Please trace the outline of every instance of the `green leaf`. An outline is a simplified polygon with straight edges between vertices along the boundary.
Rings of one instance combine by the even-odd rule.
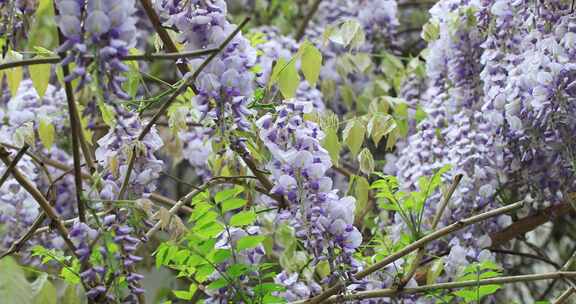
[[[100,111],[101,111],[103,120],[105,124],[112,128],[114,127],[116,123],[116,119],[114,115],[114,111],[112,107],[112,106],[109,105],[104,103],[100,98],[97,103]]]
[[[357,48],[364,44],[365,40],[365,34],[362,26],[358,21],[353,19],[349,19],[341,23],[337,28],[332,30],[328,35],[328,39],[334,43],[343,45],[345,47]]]
[[[219,264],[225,261],[231,257],[232,255],[231,250],[227,249],[218,249],[214,254],[212,261],[213,263],[218,264]]]
[[[378,145],[383,136],[390,134],[397,126],[395,121],[390,115],[386,114],[378,113],[374,113],[368,124],[367,128],[370,135],[373,141],[376,146]]]
[[[355,187],[354,192],[357,200],[356,215],[357,219],[362,220],[358,217],[364,213],[364,211],[368,206],[369,193],[370,189],[370,185],[366,178],[359,176],[355,176]]]
[[[318,80],[322,63],[322,55],[318,49],[313,45],[306,40],[300,47],[301,57],[301,68],[304,75],[310,86],[315,87]]]
[[[239,198],[232,198],[222,202],[221,206],[222,212],[226,212],[240,208],[246,205],[247,201],[245,199]]]
[[[12,257],[4,257],[0,262],[0,298],[2,302],[9,303],[28,304],[33,302],[33,294],[30,292],[31,286],[27,280],[22,269],[15,261]]]
[[[273,304],[286,303],[286,300],[280,297],[274,296],[270,294],[268,294],[263,297],[262,302],[264,304]]]
[[[214,199],[216,203],[219,203],[229,199],[233,197],[235,197],[243,191],[242,187],[238,186],[231,188],[220,191],[215,195]]]
[[[4,70],[6,75],[8,83],[8,87],[12,96],[16,95],[20,84],[23,78],[23,71],[22,67],[16,67],[10,69]],[[10,62],[22,60],[22,55],[14,51],[10,50],[7,54],[5,58],[5,62]]]
[[[323,147],[328,151],[331,158],[332,163],[336,166],[338,166],[340,155],[340,153],[342,146],[339,140],[338,136],[337,131],[333,130],[328,130],[325,137],[323,141]]]
[[[189,291],[185,290],[172,290],[173,293],[176,298],[189,301],[192,299],[193,295],[194,294]]]
[[[129,61],[126,63],[129,69],[129,73],[126,73],[127,77],[127,81],[124,83],[124,87],[127,93],[133,98],[135,98],[141,78],[140,74],[140,70],[138,61]],[[128,51],[130,55],[135,55],[138,53],[138,49],[132,48]]]
[[[427,272],[426,279],[426,283],[429,284],[434,284],[442,272],[444,268],[444,257],[443,259],[442,257],[435,260],[430,267],[430,268]]]
[[[243,264],[233,264],[227,269],[227,273],[233,278],[237,278],[244,274],[246,274],[249,270],[248,266]]]
[[[44,96],[48,86],[50,78],[51,66],[48,64],[41,64],[39,65],[33,65],[29,66],[30,77],[33,83],[33,85],[39,96],[41,98]]]
[[[343,139],[345,143],[348,147],[353,155],[357,155],[363,143],[366,131],[364,124],[358,119],[354,119],[348,123],[343,133]]]
[[[253,211],[244,211],[239,213],[232,216],[230,220],[230,225],[238,227],[252,224],[255,221],[256,217],[256,213]]]
[[[210,290],[219,289],[225,287],[229,285],[229,283],[226,279],[222,278],[220,278],[210,283],[206,288]]]
[[[60,300],[60,304],[83,304],[87,302],[87,298],[86,297],[82,286],[77,284],[67,284],[66,288]]]
[[[55,134],[55,129],[53,125],[46,119],[45,118],[41,118],[39,124],[38,131],[40,139],[42,143],[46,149],[50,149],[52,146],[54,142]]]
[[[80,267],[78,260],[74,260],[71,268],[67,267],[63,267],[60,273],[60,275],[64,280],[65,281],[72,284],[79,284],[80,282],[80,277],[76,274],[79,273]]]
[[[425,41],[429,43],[438,39],[440,34],[440,30],[439,25],[435,22],[431,21],[427,23],[422,27],[422,29],[421,38]]]
[[[289,61],[281,70],[278,75],[278,82],[280,90],[283,96],[287,99],[293,98],[295,95],[300,82],[300,78],[298,74],[294,60]],[[278,65],[280,65],[281,60]]]
[[[366,148],[362,149],[362,150],[358,156],[358,160],[360,165],[360,171],[369,176],[374,170],[375,164],[374,158],[373,158],[372,154],[369,149]]]
[[[250,236],[245,236],[238,240],[237,245],[237,250],[240,250],[239,251],[256,247],[264,241],[265,237],[266,236],[258,236],[260,235],[254,236],[252,236],[248,235]]]
[[[48,279],[48,274],[44,273],[38,277],[31,285],[34,296],[34,304],[57,304],[57,293],[56,289],[52,283]]]

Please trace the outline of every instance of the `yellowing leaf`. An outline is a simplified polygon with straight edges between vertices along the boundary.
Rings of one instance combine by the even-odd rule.
[[[39,123],[38,131],[39,137],[42,143],[46,149],[50,149],[52,146],[54,142],[55,136],[55,129],[51,122],[46,119],[42,118]]]
[[[397,126],[395,121],[390,115],[379,113],[375,113],[368,123],[368,131],[375,145],[378,145],[383,136],[390,134]]]
[[[357,155],[363,143],[366,131],[364,124],[360,120],[356,119],[349,122],[344,130],[343,134],[343,138],[344,142],[348,147],[353,155]]]
[[[13,135],[13,139],[15,142],[17,146],[23,146],[25,143],[31,146],[35,146],[35,134],[32,122],[27,122],[17,128]]]
[[[323,147],[328,151],[331,158],[332,163],[336,166],[338,166],[341,148],[341,144],[338,137],[337,131],[330,129],[326,131],[326,136],[324,139],[323,143]]]
[[[301,46],[301,68],[304,75],[309,84],[314,87],[316,84],[320,74],[320,70],[322,62],[322,55],[316,47],[310,43],[306,41]]]
[[[287,99],[294,97],[297,89],[300,82],[300,78],[297,71],[294,58],[289,61],[287,61],[281,57],[275,66],[272,72],[269,85],[268,84],[269,88],[277,82],[278,82],[279,88],[283,96]]]
[[[364,174],[369,175],[374,171],[375,162],[371,152],[367,148],[363,148],[358,156],[358,160],[360,165],[360,169]]]
[[[359,217],[365,214],[364,210],[367,208],[368,204],[370,185],[368,181],[364,177],[360,176],[354,176],[355,184],[354,191],[354,195],[356,198],[356,207],[355,211],[356,211],[355,217],[359,220],[361,219]]]
[[[23,72],[22,67],[17,67],[6,70],[5,72],[7,79],[10,92],[14,97],[17,93],[18,89],[23,77]],[[13,51],[9,51],[5,59],[5,62],[9,62],[18,61],[22,59],[22,55],[18,53]]]
[[[335,43],[340,44],[346,47],[357,48],[364,44],[365,40],[365,35],[361,24],[357,20],[349,19],[340,24],[339,28],[332,30],[329,34],[329,40]]]
[[[43,64],[39,65],[33,65],[29,66],[30,77],[33,83],[33,85],[39,96],[42,98],[45,94],[50,78],[51,67],[47,64]]]

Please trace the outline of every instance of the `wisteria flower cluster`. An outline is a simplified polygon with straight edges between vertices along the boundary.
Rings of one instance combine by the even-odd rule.
[[[137,19],[132,16],[136,13],[135,0],[121,1],[97,0],[93,1],[75,0],[60,0],[55,3],[58,10],[57,24],[65,39],[59,49],[60,53],[69,51],[68,56],[60,63],[65,65],[74,62],[76,67],[64,81],[70,81],[79,78],[81,87],[93,79],[90,72],[89,60],[85,56],[90,54],[95,55],[95,70],[96,80],[101,88],[107,88],[103,92],[104,100],[112,100],[111,92],[115,97],[128,100],[129,96],[124,90],[122,85],[126,78],[121,74],[129,69],[121,60],[136,43],[136,23]]]
[[[525,302],[573,296],[572,250],[572,205],[575,171],[576,26],[574,4],[565,0],[441,0],[436,2],[401,0],[250,1],[200,0],[102,0],[0,1],[0,275],[0,294],[7,303],[37,303],[53,298],[64,303],[312,303],[438,303]],[[404,21],[430,16],[418,41],[400,37],[417,31]]]

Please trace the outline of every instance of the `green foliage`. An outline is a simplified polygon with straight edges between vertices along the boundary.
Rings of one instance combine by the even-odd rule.
[[[42,143],[46,149],[50,149],[52,146],[54,142],[55,136],[55,129],[52,123],[46,119],[42,118],[39,123],[38,129],[39,137]]]
[[[230,240],[232,229],[238,229],[253,224],[257,217],[257,213],[247,207],[247,200],[243,198],[244,190],[240,185],[225,189],[211,196],[207,191],[195,197],[192,202],[193,211],[190,215],[189,222],[191,226],[187,233],[180,239],[161,243],[154,253],[156,266],[160,267],[164,266],[177,271],[179,277],[188,277],[209,289],[229,288],[230,300],[248,303],[270,303],[277,300],[271,293],[284,288],[268,280],[276,274],[267,268],[264,274],[261,269],[262,265],[251,265],[243,263],[236,258],[244,251],[249,250],[261,245],[268,238],[264,235],[251,235],[247,233],[238,239],[226,242],[226,246],[218,245],[223,240]],[[173,296],[178,299],[185,300],[191,300],[199,287],[196,283],[192,283],[187,290],[173,290]],[[249,294],[241,287],[243,279],[250,281],[250,286],[255,286],[253,294]],[[212,280],[210,279],[215,273],[217,278]]]
[[[353,120],[349,121],[345,128],[343,132],[343,141],[348,147],[352,155],[356,155],[358,154],[363,143],[366,132],[366,128],[363,122],[357,118]]]
[[[23,71],[22,67],[15,67],[5,70],[4,72],[6,76],[9,90],[12,96],[15,96],[18,90],[20,83],[23,78]],[[23,59],[23,57],[20,53],[10,50],[6,55],[3,61],[8,62],[18,61]]]
[[[334,43],[339,44],[345,47],[349,47],[353,49],[357,49],[363,45],[366,39],[363,29],[362,25],[357,20],[353,19],[348,19],[333,26],[327,27],[324,33],[324,38],[326,42],[328,40]]]
[[[377,190],[376,197],[380,199],[378,203],[383,210],[397,211],[410,229],[412,240],[419,239],[422,235],[422,225],[424,212],[427,200],[440,186],[442,182],[441,178],[443,174],[450,170],[450,166],[447,165],[436,171],[432,177],[421,176],[418,180],[418,191],[410,192],[400,191],[397,178],[393,176],[384,176],[372,184],[371,188]]]
[[[0,300],[7,303],[19,303],[24,304],[33,303],[33,295],[30,291],[31,287],[29,282],[27,281],[23,270],[12,257],[4,257],[0,262]]]
[[[48,276],[46,273],[42,273],[31,285],[32,291],[35,296],[33,304],[57,304],[57,291],[53,284],[48,280]]]
[[[482,262],[471,264],[464,269],[463,274],[459,276],[458,281],[462,281],[479,280],[497,277],[501,275],[501,268],[493,262],[487,260]],[[454,292],[451,294],[463,299],[465,303],[480,303],[483,298],[494,293],[501,288],[501,285],[487,285],[465,288]]]
[[[315,86],[318,80],[320,74],[320,70],[322,62],[322,55],[319,50],[306,40],[301,46],[299,51],[301,54],[301,59],[302,71],[305,77],[309,84],[313,87]]]
[[[272,71],[268,85],[268,89],[277,84],[284,98],[288,99],[294,97],[298,88],[301,79],[296,66],[296,63],[300,60],[301,69],[307,82],[313,87],[315,86],[319,76],[322,60],[322,56],[319,50],[309,42],[306,41],[301,44],[299,51],[290,59],[280,58],[276,63]]]
[[[75,257],[65,255],[63,251],[54,249],[48,249],[42,246],[38,245],[32,248],[32,256],[41,258],[41,263],[46,264],[51,262],[59,264],[62,267],[60,273],[60,278],[67,282],[71,284],[76,284],[80,283],[80,279],[79,275],[80,265],[77,259],[73,258]]]

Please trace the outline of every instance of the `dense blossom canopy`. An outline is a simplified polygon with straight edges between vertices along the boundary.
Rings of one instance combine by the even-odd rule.
[[[560,301],[575,294],[572,244],[576,159],[576,18],[572,0],[449,0],[427,1],[395,0],[122,0],[0,0],[0,303],[280,303],[481,303]]]

